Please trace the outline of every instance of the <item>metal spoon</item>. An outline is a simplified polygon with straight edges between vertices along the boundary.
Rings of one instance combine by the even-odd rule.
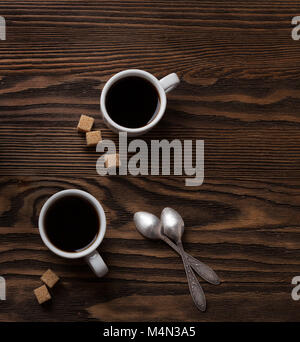
[[[182,244],[181,238],[183,234],[184,230],[184,223],[180,215],[174,210],[170,208],[165,208],[162,212],[161,216],[161,220],[163,228],[163,232],[169,237],[174,240],[179,248],[185,269],[191,294],[194,302],[198,309],[205,312],[206,306],[206,301],[204,293],[202,288],[196,277],[192,271],[190,266],[188,263]]]
[[[168,244],[172,248],[180,255],[180,251],[176,244],[173,243],[167,236],[163,234],[162,230],[162,226],[159,218],[152,214],[147,212],[137,212],[134,216],[134,220],[137,229],[141,234],[147,238],[151,239],[162,240]],[[186,257],[190,265],[197,274],[205,280],[212,284],[216,285],[220,284],[220,280],[214,271],[207,265],[193,257],[185,252]]]

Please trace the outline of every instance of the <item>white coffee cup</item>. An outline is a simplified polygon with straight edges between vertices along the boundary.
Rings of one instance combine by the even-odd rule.
[[[134,69],[130,69],[128,70],[122,71],[116,74],[109,79],[105,85],[102,91],[100,99],[100,108],[103,119],[107,126],[116,132],[127,132],[128,136],[135,136],[140,135],[145,133],[155,126],[159,122],[163,116],[165,112],[167,101],[166,97],[166,93],[172,90],[178,85],[180,81],[176,73],[172,73],[159,80],[154,76],[148,72],[142,70]],[[111,86],[116,82],[123,78],[129,77],[130,76],[134,76],[141,77],[149,81],[156,89],[159,95],[160,99],[160,107],[159,109],[145,126],[137,128],[130,128],[121,126],[114,122],[107,111],[105,103],[107,94]]]
[[[94,272],[96,276],[101,277],[105,275],[108,271],[108,268],[100,255],[96,250],[99,246],[103,239],[106,231],[106,217],[104,211],[102,207],[95,197],[85,191],[73,189],[69,189],[58,192],[53,195],[46,201],[41,210],[39,217],[39,231],[42,239],[45,245],[55,254],[64,258],[71,259],[75,259],[84,258]],[[70,195],[79,197],[83,198],[89,202],[95,209],[98,215],[100,224],[98,234],[96,238],[90,246],[83,250],[76,252],[67,252],[60,249],[55,246],[48,238],[45,230],[45,226],[44,221],[49,208],[54,204],[57,200]]]

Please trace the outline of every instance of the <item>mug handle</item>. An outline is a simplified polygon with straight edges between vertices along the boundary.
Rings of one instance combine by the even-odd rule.
[[[86,262],[88,263],[90,267],[97,277],[102,277],[108,272],[108,268],[104,261],[100,255],[97,251],[95,251],[85,257]]]
[[[172,73],[159,80],[159,82],[165,91],[167,93],[175,88],[180,82],[179,78],[176,73]]]

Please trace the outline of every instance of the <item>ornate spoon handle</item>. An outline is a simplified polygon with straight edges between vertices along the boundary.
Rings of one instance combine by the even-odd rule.
[[[184,252],[186,257],[189,264],[198,275],[208,282],[215,285],[221,284],[219,278],[215,272],[207,265],[185,252]],[[179,254],[181,255],[178,246],[174,243],[167,237],[163,235],[163,240],[172,248]]]
[[[193,300],[195,304],[199,310],[204,311],[206,310],[206,300],[205,295],[201,286],[197,278],[196,277],[187,261],[183,247],[181,242],[178,242],[177,246],[178,246],[183,262],[188,282],[190,292]]]
[[[200,261],[193,257],[187,253],[185,253],[185,254],[190,265],[196,273],[209,283],[216,285],[220,284],[220,282],[219,278],[216,273],[212,270],[212,268]]]

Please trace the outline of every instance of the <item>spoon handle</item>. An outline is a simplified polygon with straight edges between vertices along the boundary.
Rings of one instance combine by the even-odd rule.
[[[212,268],[197,259],[193,257],[189,254],[185,252],[184,252],[187,259],[188,263],[198,275],[208,282],[215,285],[221,284],[219,278]],[[162,239],[172,248],[179,254],[180,254],[180,252],[178,246],[174,243],[167,237],[163,235]]]
[[[206,300],[205,295],[201,286],[197,278],[196,277],[187,261],[183,247],[181,242],[178,242],[177,246],[179,247],[180,254],[182,258],[187,278],[190,292],[193,300],[195,304],[199,310],[204,311],[206,310]]]
[[[220,280],[219,278],[213,269],[207,265],[193,257],[187,253],[185,253],[188,261],[190,265],[196,273],[208,282],[214,285],[218,285],[220,284]]]

